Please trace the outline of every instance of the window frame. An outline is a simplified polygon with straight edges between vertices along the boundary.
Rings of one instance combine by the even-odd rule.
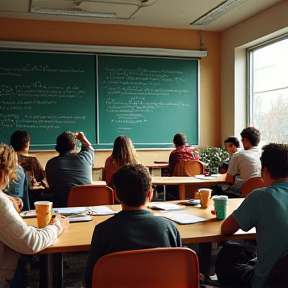
[[[260,43],[256,45],[250,47],[246,49],[246,57],[247,61],[246,65],[247,77],[246,81],[247,85],[247,106],[246,110],[247,120],[247,126],[252,126],[254,125],[253,120],[253,84],[254,78],[253,69],[254,65],[253,56],[253,52],[257,51],[258,50],[281,41],[286,40],[288,41],[288,32],[277,37],[272,38],[266,41]]]

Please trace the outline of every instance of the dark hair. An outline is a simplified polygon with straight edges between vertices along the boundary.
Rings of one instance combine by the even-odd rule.
[[[248,127],[244,129],[243,129],[241,133],[240,134],[243,140],[243,138],[245,138],[249,140],[252,146],[258,146],[258,145],[260,141],[260,131],[257,129],[253,127]]]
[[[140,164],[132,164],[130,165],[126,165],[121,168],[113,174],[112,179],[116,192],[117,197],[120,202],[130,207],[138,207],[146,203],[147,194],[151,189],[151,178],[150,174],[147,169],[147,168]]]
[[[187,138],[183,133],[179,133],[175,135],[173,139],[173,143],[174,143],[176,147],[182,146],[186,144],[187,144]]]
[[[224,143],[233,143],[236,147],[237,148],[241,147],[240,146],[240,144],[238,138],[234,136],[229,136],[228,138],[224,140]]]
[[[137,164],[137,162],[134,148],[131,139],[126,136],[119,136],[115,139],[112,153],[112,157],[116,166],[117,170],[118,169],[124,165],[129,164]]]
[[[74,149],[76,149],[75,148],[77,141],[75,134],[69,131],[68,132],[64,132],[57,137],[56,146],[55,148],[57,152],[62,153],[66,153]]]
[[[277,179],[284,178],[288,177],[288,144],[281,144],[271,143],[267,145],[265,145],[262,149],[263,151],[261,157],[260,157],[262,168],[266,168],[270,174],[271,179]]]
[[[25,131],[18,130],[13,133],[10,138],[10,144],[16,152],[23,150],[27,145],[28,142],[30,142],[30,135]]]

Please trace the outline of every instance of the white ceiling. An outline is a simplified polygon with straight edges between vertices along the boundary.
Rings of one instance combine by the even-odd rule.
[[[53,20],[75,22],[98,23],[158,27],[185,29],[216,31],[222,31],[263,10],[282,0],[247,0],[209,24],[205,26],[197,26],[188,24],[196,20],[223,2],[225,0],[126,0],[0,0],[0,17],[31,19]],[[74,16],[52,15],[31,13],[30,5],[34,7],[73,11],[88,11],[110,13],[116,13],[116,19],[109,19]]]

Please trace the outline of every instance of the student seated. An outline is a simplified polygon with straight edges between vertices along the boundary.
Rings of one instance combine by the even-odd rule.
[[[11,181],[10,181],[3,191],[4,192],[8,195],[11,196],[21,199],[22,205],[22,210],[25,211],[30,210],[30,206],[28,188],[27,178],[23,169],[18,163],[18,159],[17,154],[18,153],[14,152],[15,162],[16,162],[15,177],[16,178]]]
[[[257,288],[267,287],[267,278],[272,267],[281,256],[288,252],[288,233],[284,232],[288,230],[288,222],[287,218],[288,212],[288,144],[270,144],[263,147],[263,152],[261,158],[261,163],[262,167],[261,171],[262,177],[267,187],[254,190],[246,197],[242,203],[222,224],[221,229],[221,233],[225,235],[233,234],[239,229],[247,231],[254,227],[256,228],[257,236],[257,251],[258,257],[256,266],[252,266],[247,264],[221,267],[224,273],[227,277],[232,274],[236,277],[233,280],[236,285],[246,285],[250,287]]]
[[[248,179],[252,177],[260,176],[261,165],[260,160],[260,153],[257,147],[260,141],[260,134],[259,130],[253,127],[248,127],[243,129],[241,133],[241,139],[244,149],[245,150],[233,154],[230,161],[226,177],[226,182],[232,185],[228,190],[224,190],[226,194],[231,197],[240,197],[241,188],[244,182]]]
[[[182,247],[181,238],[179,232],[173,223],[161,217],[154,216],[147,208],[147,204],[153,198],[153,192],[151,182],[151,176],[145,167],[139,164],[124,166],[114,173],[112,180],[115,188],[116,196],[122,207],[122,211],[119,212],[114,216],[96,226],[93,235],[85,272],[86,288],[92,288],[92,278],[94,266],[99,258],[110,253],[121,251],[162,247]],[[147,267],[147,273],[149,273],[149,267]],[[113,271],[111,271],[111,277],[113,277]]]
[[[3,192],[3,190],[9,182],[15,179],[16,159],[12,148],[5,144],[1,143],[0,146],[0,219],[1,217],[0,226],[0,287],[7,287],[8,283],[10,284],[10,288],[21,287],[19,282],[20,273],[18,264],[19,253],[26,254],[34,254],[44,249],[53,244],[56,240],[58,235],[62,233],[64,229],[68,228],[69,222],[67,218],[55,217],[50,224],[44,228],[37,228],[26,224],[18,213],[18,207],[15,201]]]
[[[228,138],[224,140],[224,145],[226,150],[230,155],[231,156],[235,153],[239,151],[240,151],[240,144],[238,138],[234,136],[229,136]]]
[[[227,173],[228,168],[231,157],[233,154],[238,152],[241,151],[240,144],[238,138],[234,136],[229,136],[228,138],[224,140],[224,143],[225,149],[229,154],[230,155],[229,162],[228,161],[226,162],[221,166],[219,170],[220,174],[223,174]]]
[[[39,182],[45,183],[45,172],[42,166],[36,157],[30,156],[28,155],[30,146],[30,139],[31,141],[30,135],[25,131],[21,131],[19,130],[14,132],[11,136],[10,140],[10,144],[18,154],[18,161],[20,165],[21,165],[25,172],[29,181],[32,181],[32,185],[35,182],[41,183]]]
[[[113,187],[112,178],[113,175],[117,170],[125,165],[130,164],[138,164],[138,162],[136,158],[136,152],[133,146],[131,139],[125,136],[119,136],[115,139],[113,148],[112,155],[107,158],[105,162],[105,166],[103,172],[103,180],[106,181],[107,185],[111,187]]]
[[[174,136],[173,141],[175,148],[171,153],[169,157],[169,161],[170,175],[172,175],[175,167],[178,162],[182,160],[199,160],[200,158],[199,153],[196,151],[191,150],[191,149],[188,145],[187,141],[187,137],[182,133],[179,133]]]
[[[59,152],[59,155],[49,160],[46,165],[46,173],[47,181],[53,193],[53,207],[67,207],[68,196],[70,191],[74,186],[88,184],[92,184],[92,170],[94,158],[94,150],[90,143],[85,136],[83,132],[76,133],[68,132],[63,132],[57,139],[56,151]],[[77,153],[75,150],[77,139],[82,143],[81,150]]]

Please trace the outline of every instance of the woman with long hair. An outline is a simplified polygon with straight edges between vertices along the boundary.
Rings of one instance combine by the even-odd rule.
[[[13,197],[6,195],[3,190],[9,182],[15,179],[16,175],[15,171],[17,162],[13,149],[4,143],[0,143],[0,228],[0,287],[6,287],[8,282],[11,288],[20,287],[19,281],[21,281],[19,266],[21,262],[18,263],[19,253],[26,254],[34,254],[53,244],[56,240],[58,235],[62,233],[64,229],[68,228],[69,223],[69,219],[57,216],[44,228],[36,228],[25,223],[19,214],[19,205],[13,201]]]
[[[112,155],[107,158],[105,162],[105,165],[103,173],[103,180],[105,180],[108,186],[113,186],[113,184],[111,180],[112,179],[112,175],[120,168],[124,166],[124,165],[133,164],[138,164],[138,162],[136,158],[136,152],[132,143],[131,139],[126,136],[119,136],[115,139],[113,148]]]

